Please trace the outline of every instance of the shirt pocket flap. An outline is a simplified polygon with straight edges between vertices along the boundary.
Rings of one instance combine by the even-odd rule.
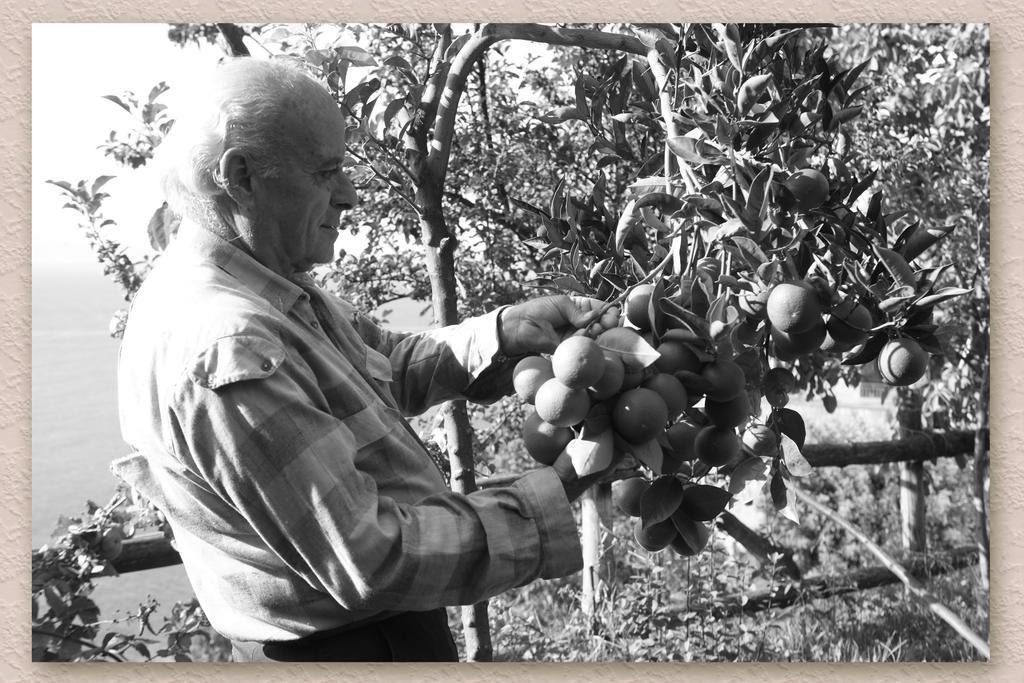
[[[367,369],[371,377],[380,382],[391,382],[393,379],[393,370],[389,358],[378,352],[372,348],[366,346],[366,363]]]
[[[264,338],[247,335],[236,335],[219,339],[199,354],[188,374],[196,384],[211,389],[216,389],[238,381],[266,378],[274,373],[284,360],[285,354],[282,347]]]

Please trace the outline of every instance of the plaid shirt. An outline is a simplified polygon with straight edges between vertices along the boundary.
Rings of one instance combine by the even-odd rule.
[[[203,229],[184,227],[134,299],[119,359],[119,398],[122,434],[135,453],[112,464],[113,472],[155,503],[167,517],[193,588],[214,628],[235,640],[287,640],[343,625],[372,621],[402,611],[476,602],[538,578],[558,578],[581,568],[581,554],[574,518],[559,480],[550,467],[527,475],[510,487],[461,495],[452,493],[403,415],[416,414],[446,399],[494,400],[509,390],[510,363],[491,363],[498,351],[496,312],[459,325],[412,335],[386,333],[348,304],[321,291],[307,275],[284,280],[240,250]]]

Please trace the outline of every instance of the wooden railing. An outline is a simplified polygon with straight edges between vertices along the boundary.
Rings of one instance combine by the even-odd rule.
[[[815,468],[903,462],[919,462],[945,457],[968,456],[974,451],[975,433],[970,431],[940,432],[921,432],[902,440],[845,444],[808,444],[802,452],[808,461]],[[181,560],[171,541],[161,534],[152,534],[125,540],[120,556],[112,562],[118,573],[129,573],[179,564]],[[763,561],[769,553],[783,551],[783,570],[794,579],[799,578],[799,571],[784,550],[762,538],[726,512],[718,521],[719,527],[739,542],[744,548]],[[526,473],[518,473],[482,478],[477,483],[480,488],[491,488],[509,485]],[[600,559],[593,557],[594,550],[590,549],[591,557],[585,559],[586,566],[595,568]],[[604,506],[599,500],[595,504],[598,519],[605,517],[608,512],[600,510]],[[748,610],[761,602],[748,598]],[[886,569],[868,571],[881,572],[892,576]],[[863,585],[870,586],[872,579]]]

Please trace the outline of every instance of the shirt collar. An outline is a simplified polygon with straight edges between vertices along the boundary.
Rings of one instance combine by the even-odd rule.
[[[183,221],[170,249],[185,257],[210,262],[239,281],[253,292],[283,312],[288,312],[299,299],[307,297],[302,288],[315,286],[312,277],[307,273],[302,273],[286,278],[274,272],[257,261],[247,253],[216,234],[190,221]]]

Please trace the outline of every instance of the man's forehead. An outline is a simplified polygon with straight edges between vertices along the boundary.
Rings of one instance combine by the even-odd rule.
[[[301,149],[305,156],[313,158],[319,163],[339,163],[344,160],[346,128],[343,117],[333,101],[317,98],[312,101],[303,101],[288,112],[283,122],[284,134],[290,139],[290,143]]]

